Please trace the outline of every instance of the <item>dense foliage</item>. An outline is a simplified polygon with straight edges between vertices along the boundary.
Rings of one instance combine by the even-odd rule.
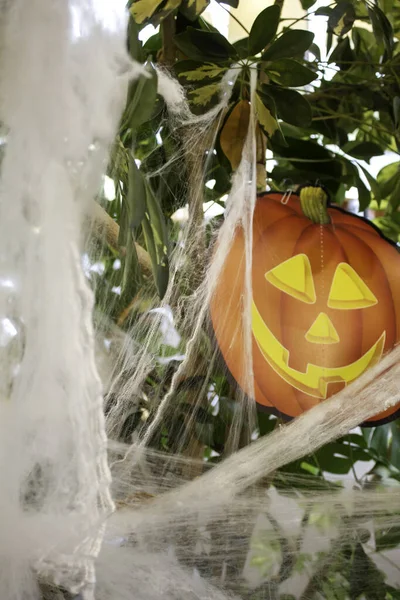
[[[258,188],[293,189],[307,182],[321,182],[330,193],[332,202],[342,205],[350,188],[357,188],[360,210],[380,210],[376,223],[396,242],[400,235],[400,163],[396,161],[383,168],[375,180],[368,168],[368,161],[387,152],[400,154],[400,6],[396,0],[338,0],[314,11],[315,0],[302,0],[305,19],[313,13],[326,29],[326,46],[319,48],[308,30],[293,28],[296,19],[281,20],[281,1],[264,8],[242,40],[232,44],[201,17],[209,0],[131,0],[127,42],[131,57],[147,65],[149,75],[131,84],[108,172],[116,187],[115,201],[104,203],[110,216],[120,225],[118,244],[101,257],[106,269],[97,286],[98,298],[113,299],[113,319],[126,330],[148,307],[143,290],[154,287],[162,299],[168,284],[168,258],[178,238],[179,228],[169,217],[189,203],[192,161],[185,159],[185,146],[180,131],[169,130],[165,103],[157,93],[157,75],[153,64],[161,64],[185,87],[192,111],[199,115],[217,104],[221,80],[233,64],[239,72],[228,108],[217,133],[216,152],[208,163],[206,181],[215,180],[213,187],[204,185],[204,202],[212,201],[224,207],[224,197],[229,191],[232,173],[238,166],[249,119],[250,71],[257,69],[256,109],[258,149],[262,168],[258,173]],[[371,462],[367,475],[355,480],[359,487],[400,482],[400,423],[394,422],[375,429],[364,429],[325,447],[311,457],[285,468],[285,473],[314,475],[323,485],[332,486],[326,474],[345,475],[353,472],[356,461]],[[227,432],[236,409],[233,390],[222,369],[212,374],[213,392],[218,398],[218,410],[208,401],[197,409],[195,433],[205,458],[216,461],[224,455]],[[364,580],[350,597],[397,598],[400,592],[390,589],[370,568],[381,595],[368,595]],[[376,542],[380,551],[400,544],[400,530],[382,531]],[[348,561],[348,580],[354,584],[355,570],[369,560],[359,545],[357,560]],[[153,444],[174,453],[174,427],[166,427],[165,434]],[[266,434],[280,423],[262,412],[258,415],[260,435]],[[142,45],[139,32],[150,23],[160,28]],[[127,439],[141,418],[140,408],[124,429]],[[151,273],[138,257],[138,245],[147,250],[151,263]],[[331,582],[326,598],[344,598]],[[149,384],[149,397],[159,382],[156,372]],[[284,473],[277,475],[276,484],[285,486]],[[113,267],[116,257],[122,260],[122,268],[116,271]],[[185,421],[185,400],[183,391],[181,423]],[[111,294],[116,285],[121,287],[121,295]],[[234,9],[239,0],[224,1]],[[207,151],[206,146],[198,160],[203,161]],[[143,176],[153,172],[150,180]],[[183,160],[170,160],[178,155]]]

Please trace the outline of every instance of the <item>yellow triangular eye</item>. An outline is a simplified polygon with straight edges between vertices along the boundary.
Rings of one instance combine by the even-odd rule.
[[[331,344],[338,343],[340,340],[339,336],[330,318],[326,314],[321,312],[317,317],[307,332],[305,336],[306,340],[313,343],[322,344]]]
[[[378,301],[372,292],[350,265],[346,263],[340,263],[335,272],[328,300],[328,307],[338,309],[355,309],[366,308],[375,305]]]
[[[312,304],[316,302],[316,297],[310,262],[308,258],[305,254],[298,254],[277,266],[265,274],[265,278],[273,285],[277,288],[295,298],[307,303]]]

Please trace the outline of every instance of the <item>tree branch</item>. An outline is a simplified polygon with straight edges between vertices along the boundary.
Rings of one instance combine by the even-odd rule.
[[[97,202],[93,200],[86,215],[86,225],[89,232],[99,241],[105,241],[113,248],[120,251],[123,255],[126,250],[118,245],[119,230],[119,226]],[[148,276],[152,275],[152,268],[150,256],[146,250],[140,244],[135,243],[138,259],[143,275]]]
[[[164,18],[161,24],[162,46],[162,50],[160,58],[160,62],[169,69],[174,65],[176,57],[176,47],[174,42],[174,38],[176,30],[176,25],[175,16],[172,12]]]

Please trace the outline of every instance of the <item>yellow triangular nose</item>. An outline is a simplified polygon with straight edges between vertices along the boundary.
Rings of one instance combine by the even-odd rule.
[[[321,312],[317,317],[307,332],[305,336],[306,340],[313,343],[322,344],[331,344],[338,343],[340,340],[339,336],[334,326],[329,317],[325,313]]]

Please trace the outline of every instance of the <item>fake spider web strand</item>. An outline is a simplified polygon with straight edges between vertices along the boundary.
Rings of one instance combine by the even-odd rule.
[[[1,508],[0,588],[3,599],[14,600],[37,598],[39,594],[31,569],[45,573],[71,589],[90,591],[94,584],[93,559],[98,552],[104,518],[114,509],[109,490],[110,477],[107,462],[101,385],[95,364],[91,315],[93,302],[92,293],[82,275],[80,254],[82,213],[98,187],[109,144],[113,138],[128,79],[134,72],[126,57],[121,37],[117,40],[104,32],[96,20],[88,2],[79,5],[87,36],[74,44],[71,37],[71,4],[63,1],[37,0],[2,4],[1,115],[8,132],[1,181],[1,248],[0,255],[1,285],[0,310],[3,322],[13,323],[13,340],[3,350],[1,365],[2,383],[0,461],[2,477]]]
[[[60,566],[60,551],[66,554],[65,571],[58,574],[58,581],[77,591],[92,581],[91,561],[97,549],[84,539],[90,534],[96,547],[98,528],[106,513],[97,508],[98,491],[107,494],[108,474],[97,470],[104,467],[97,381],[90,358],[93,341],[88,323],[90,298],[79,274],[76,252],[81,211],[73,205],[70,175],[64,172],[64,151],[54,154],[62,138],[57,127],[82,113],[65,109],[65,120],[48,103],[48,98],[68,98],[54,73],[42,59],[32,65],[35,72],[55,82],[37,122],[28,118],[33,106],[21,108],[27,137],[15,135],[2,168],[5,195],[2,224],[5,257],[17,256],[11,267],[22,277],[24,302],[15,301],[15,313],[27,315],[28,353],[12,398],[17,401],[3,406],[2,469],[10,494],[3,493],[1,574],[2,596],[15,600],[37,595],[29,567],[39,559],[44,570],[43,556]],[[333,531],[321,536],[337,555],[346,556],[348,542],[365,543],[357,523],[374,520],[376,528],[388,529],[399,525],[397,493],[383,489],[372,493],[350,490],[340,497],[314,490],[300,495],[298,481],[287,476],[286,484],[295,494],[301,510],[279,497],[277,509],[271,506],[275,489],[257,483],[280,466],[337,437],[387,404],[398,402],[397,349],[372,371],[335,398],[317,407],[290,425],[233,456],[212,470],[183,456],[167,455],[142,447],[139,461],[134,447],[110,444],[110,461],[113,466],[113,496],[120,508],[109,521],[105,542],[97,564],[97,599],[128,600],[133,594],[142,600],[197,598],[218,600],[250,597],[255,586],[261,581],[260,597],[275,598],[284,592],[290,566],[306,549],[297,545],[298,521],[312,512],[332,513]],[[143,387],[143,372],[155,364],[156,333],[141,326],[123,338],[110,373],[133,361],[134,368],[120,375],[121,388],[111,386],[124,410],[112,412],[113,432]],[[72,154],[82,158],[94,134],[81,123],[109,123],[107,93],[99,94],[98,83],[115,87],[115,65],[90,79],[101,49],[106,57],[110,48],[100,35],[89,54],[77,55],[80,92],[86,79],[89,93],[84,103],[91,115],[94,104],[100,109],[93,122],[83,110],[82,122],[70,122],[69,130],[85,134]],[[67,23],[64,15],[61,29],[49,25],[48,16],[66,7],[35,1],[26,15],[22,32],[32,30],[43,42],[41,58],[51,30],[57,48]],[[35,463],[44,465],[44,483],[39,471],[32,474],[33,491],[39,498],[30,525],[15,501]],[[190,320],[192,332],[203,312],[204,289],[208,294],[229,247],[231,232],[227,226],[224,253],[217,254],[215,271],[208,275],[211,281],[194,294]],[[240,167],[237,194],[226,220],[233,229],[241,220],[241,194],[253,177],[252,157]],[[309,567],[299,593],[311,597],[324,592],[325,566],[317,558]],[[16,117],[14,131],[18,132],[18,101],[36,87],[17,88],[9,83],[3,87],[16,93],[5,109],[7,125]],[[97,180],[90,168],[72,186],[82,203],[93,194],[93,188],[84,190],[84,182]],[[33,210],[34,225],[40,224],[40,244],[23,209],[30,195],[40,200],[41,211]],[[266,564],[271,556],[272,563],[258,580],[248,574],[256,550]],[[22,177],[24,196],[17,185],[16,167],[20,155],[25,155],[28,174]],[[16,240],[12,237],[6,202],[10,196],[17,199],[10,215],[22,229],[15,228]],[[154,344],[147,345],[145,359],[140,334],[153,335]],[[196,480],[184,483],[193,476],[187,464],[207,472]],[[140,493],[158,496],[144,507],[139,505]],[[24,71],[29,57],[25,52],[22,68],[10,70],[10,76]],[[204,385],[193,402],[193,411],[202,401]],[[70,67],[60,60],[58,75],[68,73]],[[76,577],[75,564],[87,567],[87,572]],[[66,90],[76,89],[76,81],[68,79]],[[174,417],[175,407],[172,400],[166,413]],[[56,140],[45,146],[47,130]],[[93,129],[104,145],[108,136]],[[311,545],[319,539],[315,531],[310,531]],[[62,270],[54,252],[64,257]],[[46,186],[38,175],[49,174]],[[55,196],[59,199],[58,211],[53,210]],[[9,264],[4,260],[5,275],[9,276]],[[1,367],[8,368],[10,353]],[[135,359],[144,360],[139,371]],[[16,515],[9,511],[13,505],[18,507]],[[9,465],[9,456],[20,459]],[[246,419],[242,412],[237,427]],[[40,94],[37,108],[44,102]],[[23,3],[18,4],[20,19]],[[328,553],[323,559],[333,562]],[[205,356],[213,357],[212,349]]]
[[[399,403],[397,348],[376,367],[332,399],[313,409],[296,421],[234,455],[210,471],[203,462],[173,455],[156,455],[142,445],[123,448],[112,457],[115,493],[119,499],[121,509],[109,524],[110,532],[124,540],[126,567],[134,560],[137,569],[135,575],[127,575],[120,562],[121,589],[128,595],[130,586],[142,586],[148,572],[154,579],[154,588],[144,585],[143,597],[155,597],[157,586],[161,586],[167,598],[183,598],[186,592],[199,598],[208,597],[219,598],[222,592],[229,595],[233,591],[241,597],[248,597],[238,580],[229,585],[221,574],[216,578],[214,571],[236,557],[243,568],[246,543],[250,543],[250,533],[246,533],[241,541],[240,550],[211,544],[208,561],[220,565],[205,569],[207,582],[211,581],[214,587],[210,588],[200,579],[202,589],[196,588],[196,580],[187,579],[188,570],[197,569],[202,560],[193,558],[203,524],[208,523],[213,536],[232,539],[234,529],[243,527],[248,520],[257,528],[248,514],[262,514],[268,493],[263,487],[258,495],[253,488],[280,467],[314,451],[321,446],[339,437],[382,409]],[[218,251],[203,282],[193,296],[189,322],[194,333],[190,343],[194,344],[205,317],[204,306],[212,294],[217,276],[229,251],[233,231],[239,223],[243,225],[243,202],[247,182],[253,180],[246,170],[246,151],[233,182],[225,223],[219,232]],[[384,489],[374,493],[347,491],[347,501],[351,504],[357,500],[361,520],[373,519],[383,528],[398,522],[397,503],[393,491]],[[328,508],[338,520],[340,533],[332,543],[339,553],[346,548],[350,538],[342,521],[346,511],[332,494],[327,495],[311,492],[301,501],[306,503],[309,511],[319,503]],[[323,589],[324,576],[319,573],[311,573],[303,591],[307,598]],[[300,550],[296,545],[282,559],[278,570],[287,569],[298,557]],[[286,545],[285,537],[278,527],[268,534],[270,547]],[[175,255],[176,265],[181,264],[190,243],[191,229],[189,225],[182,247]],[[163,415],[174,413],[174,396],[171,392],[172,384],[161,408]],[[285,580],[269,582],[263,598],[276,597],[280,585],[285,586]],[[206,391],[207,377],[192,404],[193,413]],[[102,582],[107,586],[104,562],[110,547],[106,544],[101,558]],[[281,526],[291,515],[286,504],[278,520]],[[185,484],[185,474],[204,473],[201,477]],[[143,509],[140,504],[147,494],[160,496],[148,501]],[[153,471],[155,455],[158,464],[156,477]],[[129,403],[129,383],[125,384],[126,397]],[[145,442],[151,438],[144,424]],[[159,321],[150,334],[155,339]],[[246,266],[248,277],[251,270],[251,261]],[[214,358],[210,352],[210,375]],[[134,386],[137,382],[134,372],[131,380]],[[157,420],[150,422],[150,427],[156,428]],[[152,569],[148,563],[159,565]],[[171,556],[167,548],[174,548]],[[250,159],[250,172],[254,163]],[[178,563],[174,557],[174,551],[178,556]]]

